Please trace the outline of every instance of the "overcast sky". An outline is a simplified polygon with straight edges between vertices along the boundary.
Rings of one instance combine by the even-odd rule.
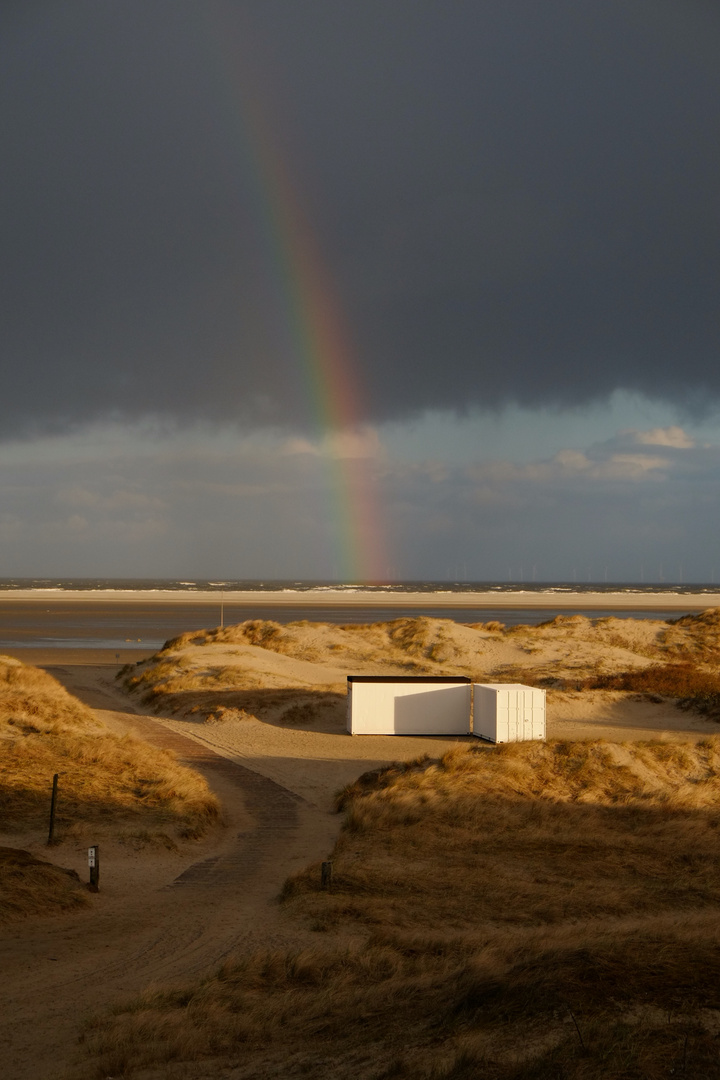
[[[476,578],[710,581],[720,570],[718,491],[720,470],[720,9],[708,0],[474,0],[132,0],[31,2],[0,7],[0,237],[2,394],[0,404],[0,575]]]

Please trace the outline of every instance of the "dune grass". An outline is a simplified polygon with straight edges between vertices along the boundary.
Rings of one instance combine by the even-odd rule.
[[[175,654],[189,647],[214,644],[229,645],[251,645],[298,659],[332,664],[369,663],[376,667],[396,668],[410,674],[436,674],[442,665],[459,663],[465,670],[468,646],[482,642],[478,629],[489,632],[483,624],[470,627],[452,620],[418,616],[401,618],[376,623],[339,625],[303,620],[282,624],[269,620],[249,620],[239,624],[187,633],[165,643],[160,656]],[[487,624],[504,634],[501,624]]]
[[[32,915],[41,916],[86,905],[89,901],[88,892],[74,871],[61,868],[35,857],[27,851],[18,848],[0,847],[0,924],[26,918]]]
[[[481,1077],[497,1080],[592,1080],[605,1078],[720,1077],[720,739],[699,744],[581,742],[458,748],[437,761],[425,759],[367,774],[338,796],[346,820],[333,855],[333,890],[321,891],[318,864],[289,879],[283,892],[284,911],[317,942],[311,949],[257,953],[227,963],[215,975],[180,988],[152,991],[94,1022],[84,1035],[89,1062],[79,1076],[288,1077],[447,1080]]]
[[[218,805],[202,777],[178,763],[174,756],[131,737],[120,738],[108,732],[83,733],[54,731],[22,735],[0,750],[0,814],[4,828],[42,828],[46,822],[53,774],[59,773],[59,790],[56,821],[56,836],[60,841],[69,828],[90,825],[150,825],[174,828],[180,836],[199,835],[218,815]]]
[[[689,662],[655,665],[642,669],[585,679],[582,688],[619,690],[675,698],[679,707],[694,711],[713,719],[720,719],[720,674],[716,668],[708,669]]]
[[[56,830],[59,840],[70,825],[128,822],[174,825],[179,833],[197,833],[218,816],[218,804],[202,776],[179,764],[173,755],[130,737],[118,738],[97,721],[92,713],[46,672],[0,657],[0,817],[4,829],[42,828],[46,821],[53,773],[59,773],[59,793]]]
[[[102,836],[145,835],[150,843],[158,835],[173,843],[172,837],[198,837],[219,815],[219,805],[202,776],[179,764],[174,756],[131,737],[119,738],[107,730],[82,703],[73,697],[48,673],[22,664],[12,658],[0,657],[0,829],[8,845],[18,836],[26,844],[30,835],[41,841],[46,840],[53,774],[59,776],[54,842],[86,840],[92,830],[93,843]],[[65,909],[83,901],[67,872],[24,856],[21,850],[14,860],[8,852],[0,861],[0,920]]]
[[[585,676],[556,674],[546,675],[526,667],[516,667],[510,672],[506,672],[506,682],[510,679],[541,687],[559,690],[580,692],[588,690],[619,691],[642,696],[656,702],[666,699],[674,700],[679,708],[696,712],[712,720],[720,720],[720,673],[717,668],[689,661],[678,661],[612,672],[595,672]]]
[[[255,646],[290,658],[330,666],[350,674],[465,675],[476,681],[514,681],[576,692],[595,690],[642,694],[657,704],[675,704],[715,720],[720,719],[720,609],[713,609],[676,620],[640,620],[560,615],[537,626],[506,626],[493,622],[469,625],[430,617],[402,618],[380,623],[339,626],[302,620],[284,625],[268,620],[251,620],[235,625],[191,632],[169,641],[156,656],[121,670],[119,677],[127,690],[155,710],[200,721],[255,718],[272,722],[292,722],[292,716],[323,719],[316,706],[345,694],[343,679],[310,688],[303,677],[263,673],[246,654],[232,659],[233,646]],[[281,691],[289,698],[285,709],[269,692]],[[336,699],[333,716],[338,725],[342,724],[342,706]]]
[[[346,704],[345,687],[340,693],[336,687],[265,687],[263,682],[246,669],[225,664],[198,670],[189,666],[183,659],[152,658],[137,670],[130,666],[118,673],[127,691],[139,694],[144,705],[157,711],[204,723],[270,718],[275,722],[291,725],[308,723],[330,708],[343,717]]]

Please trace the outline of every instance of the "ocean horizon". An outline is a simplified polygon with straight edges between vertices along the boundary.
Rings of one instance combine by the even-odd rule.
[[[334,581],[329,579],[267,579],[79,578],[58,576],[42,578],[0,577],[0,592],[53,591],[62,592],[133,592],[137,593],[178,592],[194,593],[217,592],[286,592],[291,593],[314,592],[385,594],[421,593],[438,594],[478,592],[550,594],[567,593],[605,593],[694,595],[720,592],[720,584],[712,582],[639,582],[577,581],[416,580],[369,582]]]

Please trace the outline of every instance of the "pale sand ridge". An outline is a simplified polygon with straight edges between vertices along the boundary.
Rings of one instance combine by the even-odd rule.
[[[98,602],[219,603],[222,595],[226,603],[269,606],[371,606],[435,608],[444,607],[580,609],[660,609],[697,610],[720,606],[720,593],[655,593],[624,591],[612,593],[598,592],[517,591],[509,592],[377,592],[364,590],[359,587],[357,591],[329,590],[227,591],[222,594],[218,591],[128,590],[79,590],[43,589],[0,591],[0,603],[17,601]]]

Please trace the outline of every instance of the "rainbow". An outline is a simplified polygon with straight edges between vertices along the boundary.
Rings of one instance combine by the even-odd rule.
[[[328,278],[315,237],[298,198],[297,191],[261,103],[263,97],[255,83],[249,91],[250,73],[243,55],[242,71],[238,54],[231,53],[232,35],[216,21],[210,26],[214,52],[219,53],[244,142],[245,158],[249,163],[267,259],[286,330],[304,382],[315,429],[328,468],[328,497],[326,510],[335,553],[327,575],[348,582],[375,582],[387,578],[389,564],[383,539],[382,518],[372,460],[342,450],[341,433],[356,432],[361,424],[363,397],[356,377],[357,367],[340,304]]]

